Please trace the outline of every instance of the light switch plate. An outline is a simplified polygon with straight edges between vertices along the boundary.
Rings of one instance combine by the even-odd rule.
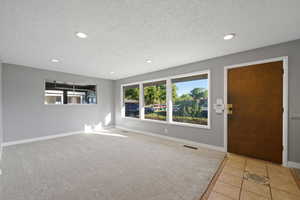
[[[222,114],[224,112],[225,106],[223,103],[223,99],[219,98],[215,100],[217,101],[216,102],[213,106],[215,110],[216,113],[218,114]]]

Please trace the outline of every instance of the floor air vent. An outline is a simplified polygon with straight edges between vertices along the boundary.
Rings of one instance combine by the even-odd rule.
[[[193,146],[187,145],[182,145],[186,148],[193,149],[194,150],[198,150],[198,148]]]

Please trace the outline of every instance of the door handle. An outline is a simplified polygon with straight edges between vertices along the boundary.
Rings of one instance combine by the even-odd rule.
[[[233,111],[233,105],[231,104],[227,104],[227,111],[228,115],[232,115]]]

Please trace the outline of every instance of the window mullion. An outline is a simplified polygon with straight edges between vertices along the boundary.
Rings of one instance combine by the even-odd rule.
[[[172,107],[173,103],[172,102],[172,86],[171,79],[167,79],[166,87],[167,89],[167,98],[166,96],[167,104],[167,122],[172,122],[172,109],[173,111]]]
[[[139,107],[140,119],[144,119],[145,115],[144,102],[144,92],[143,85],[141,82],[139,85]]]
[[[121,105],[121,117],[125,117],[125,109],[124,94],[124,88],[125,87],[121,86],[120,96],[121,98],[121,102],[120,107]]]

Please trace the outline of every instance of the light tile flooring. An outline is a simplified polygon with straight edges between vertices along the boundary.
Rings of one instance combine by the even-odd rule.
[[[278,165],[263,161],[245,157],[232,154],[228,154],[222,169],[219,175],[216,179],[215,184],[211,186],[212,188],[208,197],[208,200],[300,200],[300,190],[297,185],[291,172],[290,169]]]

